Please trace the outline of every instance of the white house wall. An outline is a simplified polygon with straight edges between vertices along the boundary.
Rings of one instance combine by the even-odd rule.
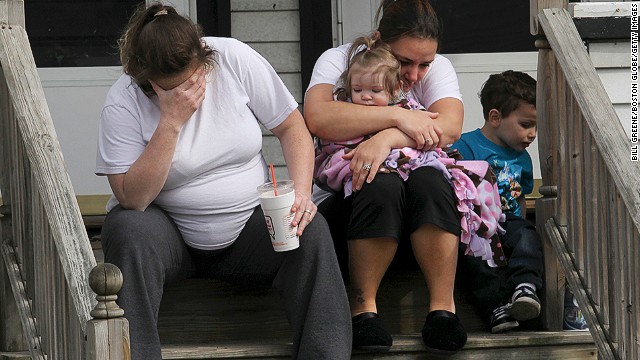
[[[235,0],[230,2],[231,8],[231,36],[248,44],[270,62],[298,103],[302,103],[303,97],[301,70],[300,39],[300,20],[298,1],[294,0],[267,1],[253,0]],[[274,164],[276,177],[281,179],[289,177],[285,166],[279,141],[267,130],[263,128],[263,154],[267,162]]]
[[[89,195],[110,194],[110,189],[105,178],[94,175],[97,130],[101,108],[108,89],[120,74],[120,67],[93,67],[89,68],[44,68],[38,70],[75,191],[77,195]],[[301,103],[303,98],[300,69],[299,22],[298,1],[279,1],[237,0],[231,2],[232,36],[246,42],[260,53],[272,64],[296,99]],[[510,69],[526,72],[536,78],[537,52],[522,53],[466,54],[446,55],[452,62],[457,72],[465,105],[464,131],[469,131],[483,125],[482,113],[477,93],[490,74]],[[625,128],[629,133],[629,82],[628,76],[629,60],[629,42],[617,44],[593,43],[589,45],[590,54]],[[279,165],[278,176],[286,177],[277,140],[265,130],[263,151],[267,160]],[[535,163],[534,176],[540,178],[536,141],[529,150]],[[372,4],[377,0],[360,0]],[[344,16],[342,22],[350,22]],[[185,9],[191,8],[184,4]]]

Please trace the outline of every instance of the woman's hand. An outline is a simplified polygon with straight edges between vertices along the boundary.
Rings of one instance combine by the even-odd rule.
[[[296,212],[292,221],[292,226],[298,226],[297,233],[296,233],[299,237],[303,232],[306,227],[313,219],[317,212],[317,206],[311,201],[311,197],[309,195],[296,192],[295,200],[290,212]]]
[[[444,144],[440,144],[443,133],[442,129],[437,125],[435,120],[439,117],[439,113],[426,111],[405,110],[403,115],[398,122],[397,128],[402,131],[416,142],[416,148],[420,150],[430,150],[444,146]]]
[[[352,186],[354,191],[360,190],[365,182],[370,183],[374,179],[381,164],[388,156],[392,148],[388,142],[386,137],[380,133],[361,143],[354,149],[342,157],[346,160],[350,160],[350,169],[352,173]]]
[[[188,78],[177,86],[169,90],[165,90],[156,82],[149,80],[158,97],[161,115],[160,122],[180,130],[202,103],[205,97],[206,81],[206,73],[203,67],[199,67]]]

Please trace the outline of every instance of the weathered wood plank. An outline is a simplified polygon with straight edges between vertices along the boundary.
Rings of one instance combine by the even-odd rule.
[[[3,259],[0,255],[0,305],[0,351],[14,352],[26,350],[27,346],[23,333],[17,306],[12,291]],[[10,177],[12,165],[10,144],[10,137],[11,133],[10,124],[6,121],[0,121],[0,193],[10,194]],[[9,100],[9,95],[2,69],[0,67],[0,119],[10,119],[13,115],[13,110]],[[0,243],[13,244],[13,220],[10,213],[5,216],[0,215]],[[10,195],[7,199],[4,203],[0,198],[0,206],[10,212]]]
[[[39,81],[34,60],[29,48],[29,43],[26,33],[22,27],[16,26],[9,27],[3,26],[0,32],[0,59],[5,75],[20,129],[24,139],[27,152],[40,195],[47,210],[48,219],[60,256],[60,260],[65,270],[65,274],[76,311],[83,326],[89,319],[89,312],[91,307],[90,292],[87,280],[88,271],[96,265],[82,221],[81,215],[75,199],[75,195],[66,168],[41,85]]]
[[[569,171],[562,171],[563,166],[567,166],[568,162],[567,158],[569,154],[567,138],[570,130],[566,121],[557,120],[557,124],[556,128],[557,134],[557,141],[556,145],[557,153],[557,163],[562,165],[556,173],[558,177],[558,190],[557,194],[558,200],[558,208],[555,217],[560,225],[565,225],[568,223],[569,209],[569,203],[568,199],[570,186],[569,175]],[[553,69],[555,72],[555,77],[558,81],[555,92],[555,103],[552,109],[552,116],[562,119],[566,119],[569,117],[571,108],[565,105],[571,100],[571,95],[567,89],[562,70],[559,66],[554,52],[554,59],[555,63]]]
[[[4,257],[0,256],[0,347],[0,351],[14,352],[26,350],[27,345],[24,339],[23,334],[19,310],[13,294],[7,269],[10,265],[4,263]],[[7,225],[10,225],[10,219],[0,217],[0,231],[2,234],[0,237],[0,243],[9,240],[9,231],[4,231]]]
[[[588,306],[590,302],[573,264],[566,247],[567,241],[567,237],[566,228],[559,226],[553,218],[546,223],[544,231],[546,232],[556,251],[560,262],[565,270],[566,277],[578,301],[581,305],[586,319],[589,325],[589,329],[598,347],[598,355],[605,359],[616,359],[615,352],[610,346],[610,339],[607,338],[608,331],[602,328],[592,307]]]
[[[568,5],[568,0],[530,0],[530,33],[533,35],[539,35],[543,34],[543,32],[539,25],[538,19],[538,15],[543,9],[550,8],[562,8],[566,9]]]
[[[599,157],[595,174],[599,185],[597,190],[598,204],[598,218],[599,230],[596,235],[602,241],[598,241],[596,245],[600,254],[601,263],[599,263],[602,268],[610,268],[609,251],[607,236],[611,225],[609,221],[608,210],[608,201],[607,197],[609,186],[609,175],[601,157]],[[608,316],[609,302],[609,283],[606,272],[598,271],[597,277],[599,278],[602,286],[600,289],[600,296],[594,300],[599,299],[595,305],[597,313],[601,314],[603,318],[606,313]],[[604,321],[601,317],[599,321]]]
[[[24,10],[24,0],[0,0],[0,24],[16,25],[24,27],[25,23]]]
[[[573,261],[576,265],[579,272],[584,269],[583,256],[584,239],[582,209],[583,204],[582,199],[584,187],[582,181],[583,172],[582,141],[582,129],[583,125],[580,116],[580,111],[571,93],[568,93],[567,105],[568,115],[566,119],[567,129],[567,136],[566,141],[568,142],[566,159],[569,166],[566,172],[568,176],[569,186],[559,189],[560,192],[568,194],[567,200],[569,201],[568,216],[568,224],[572,224],[568,229],[570,237],[575,240],[567,244]]]
[[[544,290],[542,293],[542,303],[543,301],[542,316],[543,328],[553,331],[560,331],[563,327],[562,319],[563,315],[564,305],[563,299],[564,295],[565,279],[564,274],[559,264],[558,259],[553,246],[548,238],[547,234],[543,231],[545,222],[551,217],[556,207],[557,198],[546,196],[536,201],[536,227],[541,238],[543,246],[544,258]]]
[[[594,239],[598,239],[600,224],[598,214],[598,185],[599,161],[600,157],[597,150],[597,146],[593,143],[593,139],[586,127],[583,127],[584,139],[583,154],[588,173],[585,176],[585,185],[584,198],[585,207],[583,211],[584,223],[586,227],[584,232]],[[600,299],[602,282],[600,273],[595,274],[591,271],[585,271],[585,279],[591,291],[592,299]],[[600,241],[588,241],[585,245],[585,258],[592,264],[602,264],[601,254],[598,250]],[[587,270],[595,265],[588,265]]]
[[[470,360],[506,358],[514,358],[527,360],[538,359],[556,359],[561,360],[576,359],[597,359],[596,351],[589,333],[551,332],[511,332],[513,333],[494,335],[471,334],[465,348],[458,353],[446,358],[453,360]],[[163,346],[163,358],[168,360],[221,358],[260,358],[273,359],[290,357],[291,344],[281,341],[267,341],[260,345],[243,343],[227,343],[212,345],[189,346],[185,345],[169,345]],[[354,351],[351,359],[424,359],[427,355],[420,334],[413,335],[394,335],[394,344],[389,352],[374,354]],[[527,350],[523,351],[524,346]]]
[[[0,248],[14,297],[14,300],[17,305],[18,311],[25,334],[26,341],[29,346],[29,349],[32,359],[45,360],[46,356],[42,351],[42,347],[40,342],[39,333],[37,330],[35,320],[32,316],[28,298],[24,288],[24,284],[13,248],[5,242],[0,243]]]

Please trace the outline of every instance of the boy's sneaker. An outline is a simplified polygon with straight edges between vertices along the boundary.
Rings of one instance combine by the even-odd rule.
[[[589,329],[586,321],[583,315],[581,310],[577,307],[572,307],[566,308],[566,306],[564,310],[563,323],[563,330],[578,331],[588,331]]]
[[[537,297],[535,288],[529,285],[521,284],[516,287],[516,288],[512,296],[511,304],[507,305],[506,311],[509,315],[517,320],[522,321],[529,320],[538,317],[540,313],[541,307],[539,298]]]
[[[576,299],[573,293],[569,292],[568,287],[565,292],[564,310],[563,321],[563,330],[580,331],[588,331],[588,326],[583,314],[579,307]]]
[[[494,333],[500,333],[508,331],[515,328],[519,326],[518,321],[509,315],[506,311],[510,304],[506,305],[502,305],[493,310],[490,320],[491,332]]]

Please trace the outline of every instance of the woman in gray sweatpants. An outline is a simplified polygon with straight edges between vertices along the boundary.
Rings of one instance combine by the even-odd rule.
[[[350,359],[352,331],[348,301],[327,224],[311,200],[314,153],[312,138],[298,109],[299,105],[270,64],[248,45],[231,38],[203,37],[199,27],[170,6],[155,3],[147,7],[141,6],[132,17],[119,42],[124,73],[109,90],[101,113],[95,174],[107,176],[113,195],[108,203],[102,238],[106,260],[122,269],[124,283],[117,300],[129,321],[132,359],[137,360],[161,360],[161,348],[157,329],[158,313],[165,284],[195,275],[243,284],[271,285],[277,290],[294,333],[292,355],[293,359]],[[269,129],[280,142],[290,179],[295,183],[294,201],[288,216],[300,239],[300,248],[283,252],[274,251],[259,201],[257,188],[269,180],[269,169],[262,154],[262,129]]]
[[[161,359],[160,344],[157,330],[158,312],[165,284],[181,280],[193,275],[218,279],[234,283],[257,285],[272,284],[279,294],[288,319],[294,331],[292,359],[350,359],[351,341],[350,315],[343,283],[327,224],[319,213],[307,227],[300,239],[300,248],[291,251],[279,253],[273,251],[261,209],[256,209],[238,238],[230,247],[215,251],[205,251],[192,248],[185,245],[175,225],[166,213],[156,206],[151,206],[143,212],[123,209],[118,206],[109,212],[103,226],[102,239],[106,262],[116,264],[123,272],[124,282],[117,301],[124,310],[130,325],[132,359]]]

